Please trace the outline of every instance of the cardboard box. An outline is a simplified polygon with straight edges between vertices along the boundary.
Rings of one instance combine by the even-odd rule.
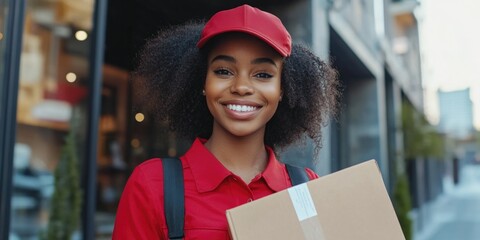
[[[254,240],[258,239],[293,240],[305,239],[310,240],[401,240],[405,239],[387,192],[377,164],[375,160],[371,160],[303,184],[288,189],[238,207],[228,210],[227,215],[231,235],[233,240]]]

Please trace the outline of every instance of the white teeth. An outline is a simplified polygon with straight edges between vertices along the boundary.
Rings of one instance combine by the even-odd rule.
[[[242,112],[246,112],[253,111],[257,109],[258,108],[253,106],[241,105],[229,104],[228,103],[227,108],[234,111]]]

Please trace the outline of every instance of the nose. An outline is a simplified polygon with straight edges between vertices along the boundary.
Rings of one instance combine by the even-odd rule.
[[[251,79],[247,76],[237,76],[232,82],[232,84],[230,88],[231,93],[233,94],[237,94],[242,96],[245,95],[250,95],[254,93],[254,88],[252,85]]]

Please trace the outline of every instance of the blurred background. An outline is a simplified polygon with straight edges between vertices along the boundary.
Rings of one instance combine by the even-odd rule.
[[[208,19],[214,12],[247,3],[278,15],[291,34],[294,42],[302,42],[337,69],[343,85],[342,113],[323,130],[324,140],[322,151],[315,155],[311,143],[282,150],[280,160],[312,168],[321,176],[370,159],[377,161],[407,240],[480,239],[480,82],[478,71],[480,51],[480,33],[474,25],[480,21],[480,2],[476,0],[264,0],[260,1],[154,0],[0,0],[0,239],[110,239],[118,201],[128,176],[136,165],[152,157],[181,156],[191,144],[180,140],[161,123],[154,120],[152,112],[137,105],[138,99],[131,77],[139,49],[162,28],[194,20]]]

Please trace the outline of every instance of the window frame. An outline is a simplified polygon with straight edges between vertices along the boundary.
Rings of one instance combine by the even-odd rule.
[[[5,29],[4,38],[5,50],[4,54],[0,60],[4,65],[4,70],[0,78],[0,98],[0,112],[4,116],[0,118],[0,223],[0,239],[9,239],[10,227],[10,210],[13,160],[13,151],[15,139],[16,120],[18,85],[20,58],[22,43],[23,27],[25,12],[25,4],[24,0],[4,0],[7,8],[5,20]]]

